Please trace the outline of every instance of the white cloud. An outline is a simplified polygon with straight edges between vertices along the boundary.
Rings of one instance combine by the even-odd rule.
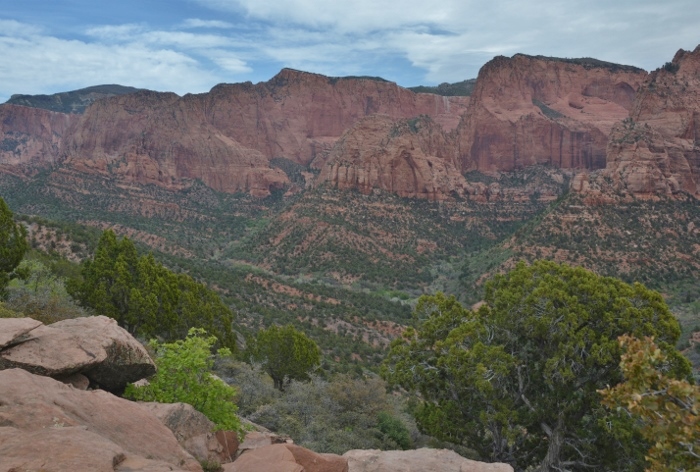
[[[232,23],[216,20],[205,20],[192,18],[185,20],[182,24],[184,28],[209,28],[226,29],[230,29],[234,27]]]
[[[104,83],[114,83],[179,93],[208,91],[213,85],[224,80],[223,73],[213,73],[196,58],[186,53],[167,46],[182,41],[182,37],[163,39],[157,37],[149,42],[127,41],[121,42],[121,38],[126,38],[126,31],[139,32],[144,30],[127,24],[124,28],[100,29],[101,38],[112,38],[110,42],[90,42],[63,39],[39,34],[21,37],[7,35],[5,29],[0,34],[0,91],[0,101],[4,101],[13,93],[51,93]],[[223,69],[229,72],[244,72],[248,70],[242,61],[237,63],[230,57],[226,60],[219,54]],[[158,47],[158,41],[162,41],[163,47]]]
[[[39,34],[41,33],[41,29],[33,25],[30,25],[13,20],[0,19],[0,35],[16,37],[28,37]]]
[[[269,26],[268,34],[260,37],[260,51],[273,60],[331,66],[341,62],[337,54],[362,61],[361,52],[366,50],[366,37],[378,43],[364,64],[375,64],[377,57],[403,57],[416,68],[424,70],[426,81],[462,80],[476,75],[481,65],[495,55],[522,53],[569,57],[588,56],[652,69],[669,60],[678,48],[694,48],[700,39],[697,35],[700,13],[695,0],[620,0],[613,2],[606,0],[542,0],[535,4],[518,0],[494,0],[490,2],[471,0],[443,0],[439,2],[420,0],[357,0],[350,2],[330,2],[323,0],[195,0],[201,4],[218,11],[245,15],[250,22],[260,21]],[[278,37],[285,37],[286,41],[280,45]]]
[[[12,92],[45,93],[98,83],[113,82],[179,92],[201,92],[221,81],[264,80],[283,66],[332,75],[379,75],[407,86],[475,78],[480,67],[494,56],[520,53],[567,57],[590,57],[653,69],[670,60],[679,48],[694,49],[700,39],[696,28],[700,21],[697,0],[588,0],[542,0],[535,5],[518,0],[443,0],[434,3],[423,0],[356,0],[349,2],[330,2],[326,0],[190,0],[189,17],[175,18],[157,28],[141,21],[136,12],[126,16],[123,24],[103,25],[93,22],[92,27],[67,33],[60,27],[48,33],[52,21],[44,21],[41,28],[9,19],[0,20],[0,101]],[[71,35],[69,39],[57,37],[60,32]]]

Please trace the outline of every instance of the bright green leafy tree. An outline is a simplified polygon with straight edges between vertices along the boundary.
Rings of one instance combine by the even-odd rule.
[[[26,229],[20,224],[15,223],[12,212],[9,208],[4,200],[0,197],[0,297],[5,297],[7,286],[13,275],[13,272],[19,264],[28,248],[28,244],[26,240]]]
[[[408,330],[404,338],[393,343],[383,371],[390,382],[421,393],[424,403],[416,411],[417,422],[424,431],[437,437],[476,449],[484,458],[511,463],[516,468],[542,471],[634,468],[643,458],[634,440],[639,438],[632,430],[614,436],[597,390],[622,381],[622,373],[619,368],[620,348],[616,340],[621,334],[654,335],[671,360],[674,375],[687,375],[690,371],[689,363],[672,348],[680,335],[678,324],[660,295],[638,284],[629,285],[615,279],[598,276],[586,270],[539,260],[530,266],[520,263],[508,274],[497,276],[486,285],[485,304],[476,312],[465,309],[455,299],[441,294],[421,298],[415,310],[416,327]],[[631,428],[630,423],[616,418],[615,427]]]
[[[651,445],[646,456],[648,463],[647,472],[688,471],[700,469],[700,388],[683,379],[672,379],[663,372],[668,369],[668,358],[654,342],[652,338],[639,339],[628,336],[624,336],[619,339],[620,345],[626,349],[620,364],[626,381],[612,388],[601,390],[604,399],[603,403],[610,408],[627,412],[641,424],[642,434]]]
[[[150,346],[156,353],[155,360],[158,370],[146,386],[136,387],[130,384],[125,391],[124,396],[134,400],[167,403],[183,402],[191,405],[216,424],[217,429],[236,431],[240,434],[243,433],[234,400],[237,394],[236,390],[211,373],[214,361],[211,350],[217,341],[216,337],[207,335],[204,329],[191,328],[185,339],[169,343],[162,343],[151,341]],[[216,353],[221,356],[231,355],[230,350],[223,348]]]
[[[139,256],[133,243],[127,238],[118,239],[112,230],[107,230],[101,237],[92,260],[83,262],[80,280],[71,280],[67,285],[70,294],[82,305],[94,309],[97,313],[112,317],[131,334],[141,334],[149,337],[160,336],[170,339],[183,338],[191,327],[202,327],[217,337],[223,345],[235,350],[235,336],[232,330],[233,313],[221,300],[217,294],[185,274],[176,274],[157,262],[152,255]]]
[[[287,383],[292,380],[308,380],[310,371],[320,364],[321,356],[320,347],[303,333],[297,330],[291,325],[280,327],[274,325],[266,329],[260,331],[249,347],[249,357],[254,360],[260,362],[265,370],[273,380],[275,388],[283,391]]]

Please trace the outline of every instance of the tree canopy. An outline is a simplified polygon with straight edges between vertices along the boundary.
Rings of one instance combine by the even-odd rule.
[[[263,368],[273,380],[275,388],[283,391],[287,383],[292,380],[307,380],[312,369],[320,364],[321,352],[317,344],[307,336],[290,325],[282,327],[273,325],[268,328],[260,331],[249,347],[249,358],[262,363]]]
[[[7,286],[12,277],[12,273],[21,261],[29,247],[26,238],[26,231],[24,227],[14,221],[12,212],[7,205],[4,199],[0,198],[0,297],[5,297]]]
[[[108,230],[102,234],[93,258],[82,263],[81,280],[71,280],[67,287],[70,293],[80,304],[117,320],[118,324],[133,334],[141,334],[148,337],[162,336],[169,340],[183,338],[191,327],[201,327],[211,333],[225,346],[235,350],[235,336],[232,330],[233,313],[221,300],[217,294],[185,274],[176,274],[157,262],[152,254],[139,256],[133,243],[127,238],[118,239],[112,230]]]
[[[618,280],[599,276],[584,269],[539,260],[530,266],[520,263],[509,273],[497,276],[486,285],[485,304],[475,312],[462,307],[455,298],[440,294],[421,297],[414,313],[415,326],[393,343],[383,369],[384,376],[392,383],[420,393],[424,401],[415,414],[423,431],[441,439],[469,446],[489,460],[507,462],[521,470],[586,470],[591,468],[632,469],[644,459],[635,442],[641,438],[630,429],[624,434],[615,434],[612,428],[632,428],[624,418],[608,419],[597,390],[622,382],[622,372],[618,366],[621,350],[616,340],[619,335],[629,333],[639,336],[656,336],[660,346],[669,356],[669,373],[677,376],[690,374],[689,364],[673,347],[680,334],[678,324],[660,295],[638,284],[630,285]]]

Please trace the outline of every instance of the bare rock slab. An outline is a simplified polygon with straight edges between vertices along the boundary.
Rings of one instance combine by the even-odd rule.
[[[18,342],[25,338],[29,332],[42,325],[42,323],[36,320],[29,318],[0,318],[0,349],[2,349]]]
[[[266,472],[270,471],[287,472],[348,472],[348,461],[343,457],[333,454],[319,454],[299,446],[291,444],[275,444],[247,451],[234,462],[223,466],[224,472]]]
[[[349,472],[513,472],[513,468],[509,465],[501,463],[485,463],[467,459],[450,450],[422,448],[416,450],[400,451],[352,450],[345,453],[343,457],[348,460]]]
[[[35,375],[20,369],[0,370],[0,424],[6,428],[0,428],[0,470],[11,470],[13,466],[19,470],[74,471],[151,470],[182,470],[201,472],[200,464],[179,445],[173,433],[152,414],[134,402],[123,399],[101,390],[81,391],[51,378]],[[144,463],[142,468],[128,467],[122,463]]]

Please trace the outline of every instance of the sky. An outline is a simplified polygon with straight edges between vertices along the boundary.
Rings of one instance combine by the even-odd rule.
[[[206,92],[219,83],[267,81],[285,67],[332,76],[364,75],[382,77],[403,86],[432,85],[475,78],[482,65],[497,55],[511,56],[517,53],[573,58],[588,57],[654,70],[672,59],[677,49],[693,50],[700,42],[700,6],[697,0],[490,0],[108,0],[0,0],[0,104],[14,94],[47,94],[112,83],[180,94]]]

